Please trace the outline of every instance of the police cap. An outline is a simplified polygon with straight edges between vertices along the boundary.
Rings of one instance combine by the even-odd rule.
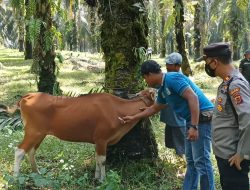
[[[220,43],[212,43],[208,45],[203,48],[204,56],[207,57],[224,57],[231,56],[231,51],[228,43],[222,42],[218,42]]]

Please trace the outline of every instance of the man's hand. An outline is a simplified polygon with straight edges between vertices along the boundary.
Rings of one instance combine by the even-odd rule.
[[[191,141],[196,141],[197,140],[199,135],[198,134],[198,130],[191,127],[190,127],[188,131],[188,135],[187,139]]]
[[[143,111],[149,108],[147,107],[142,107],[138,109],[141,111]]]
[[[124,117],[120,118],[122,117],[118,117],[118,118],[121,122],[123,124],[129,123],[134,121],[135,119],[135,117],[133,116],[126,116]]]
[[[123,117],[122,118],[120,117],[117,118],[121,121],[121,124],[124,124],[129,123],[134,120],[135,120],[135,116],[125,116]],[[141,111],[143,111],[149,108],[147,107],[143,107],[138,109]]]
[[[229,159],[230,166],[236,165],[234,166],[239,170],[241,170],[241,166],[240,165],[244,158],[240,156],[240,155],[236,153],[236,154]]]

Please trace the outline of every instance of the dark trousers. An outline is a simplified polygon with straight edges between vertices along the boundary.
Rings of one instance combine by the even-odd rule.
[[[216,156],[217,163],[220,175],[220,185],[221,183],[222,190],[249,190],[249,179],[248,175],[249,171],[249,164],[250,162],[246,160],[244,160],[241,162],[241,166],[242,170],[238,170],[234,165],[232,166],[231,167],[228,161],[228,160],[223,159]]]

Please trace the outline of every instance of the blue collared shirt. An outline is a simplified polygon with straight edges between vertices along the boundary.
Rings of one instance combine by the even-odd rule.
[[[173,110],[179,118],[184,118],[188,123],[191,119],[191,115],[187,100],[182,97],[182,96],[184,92],[187,88],[191,88],[197,96],[199,101],[199,104],[200,112],[202,111],[209,110],[213,109],[213,105],[204,94],[198,86],[193,83],[190,79],[181,73],[177,72],[169,72],[162,76],[164,77],[163,82],[161,86],[158,91],[158,94],[156,102],[160,104],[168,104]]]

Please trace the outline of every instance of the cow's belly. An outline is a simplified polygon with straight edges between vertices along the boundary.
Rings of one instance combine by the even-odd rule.
[[[49,132],[50,135],[53,135],[63,140],[75,142],[83,142],[94,143],[93,138],[95,127],[91,122],[72,120],[66,120],[62,119],[60,122],[58,121],[51,123],[50,131]]]

